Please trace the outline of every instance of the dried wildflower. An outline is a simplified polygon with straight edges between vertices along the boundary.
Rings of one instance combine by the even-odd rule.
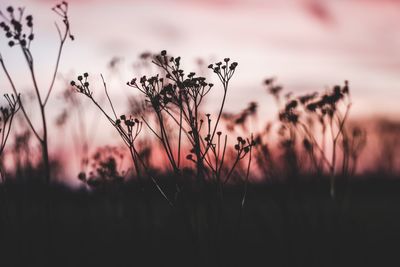
[[[308,94],[301,96],[298,98],[300,102],[300,103],[304,105],[308,103],[316,98],[318,94],[315,92],[311,94]]]
[[[315,112],[318,106],[318,104],[316,103],[311,103],[306,106],[307,110],[312,111],[310,112]]]
[[[299,119],[299,114],[295,111],[291,110],[289,111],[284,111],[279,114],[279,117],[280,121],[285,122],[291,123],[296,125]]]
[[[267,86],[272,84],[274,80],[273,78],[269,78],[264,80],[264,84],[267,85]]]
[[[286,104],[285,110],[288,111],[295,109],[297,107],[298,103],[296,100],[293,100],[289,102]]]
[[[1,155],[7,142],[13,121],[15,114],[17,113],[21,106],[20,105],[20,96],[18,95],[16,96],[12,94],[11,95],[5,94],[4,96],[7,102],[8,102],[8,106],[4,107],[0,106],[0,137],[1,135],[0,142],[0,157]]]
[[[86,173],[84,172],[80,172],[78,175],[78,179],[81,181],[86,181]]]

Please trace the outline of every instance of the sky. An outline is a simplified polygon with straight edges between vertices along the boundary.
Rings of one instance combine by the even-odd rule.
[[[126,98],[120,96],[135,95],[133,91],[125,86],[126,81],[141,74],[135,66],[141,53],[146,52],[156,53],[164,49],[170,54],[181,57],[186,69],[198,72],[217,83],[211,72],[198,66],[199,59],[207,65],[227,57],[240,63],[232,81],[225,110],[234,112],[245,108],[250,101],[258,101],[263,118],[272,119],[277,113],[272,97],[267,95],[263,82],[265,78],[273,77],[289,91],[299,94],[306,92],[323,91],[336,84],[343,84],[344,80],[349,80],[353,97],[352,118],[368,118],[375,117],[398,118],[400,112],[400,1],[394,0],[214,0],[70,0],[69,16],[75,41],[66,44],[62,59],[54,94],[48,108],[51,115],[59,114],[59,99],[64,87],[64,82],[79,73],[89,72],[94,79],[100,81],[100,73],[104,75],[119,110],[123,112]],[[4,10],[9,4],[26,7],[26,12],[33,14],[35,27],[35,40],[32,46],[40,86],[47,88],[55,62],[58,42],[57,32],[53,22],[59,18],[50,10],[58,1],[42,0],[1,0],[0,10]],[[19,88],[29,88],[29,75],[18,50],[7,47],[5,39],[2,34],[0,44],[0,51]],[[217,109],[222,89],[209,97],[207,104],[210,110]],[[115,56],[121,59],[117,72],[110,71],[108,64]],[[4,75],[0,72],[0,91],[11,92]],[[100,97],[102,90],[96,93]]]
[[[268,77],[275,77],[287,90],[297,93],[308,91],[320,91],[335,84],[342,84],[344,80],[350,80],[354,100],[353,115],[358,116],[378,115],[393,116],[399,115],[400,80],[400,0],[339,0],[335,1],[315,0],[154,0],[70,0],[70,16],[72,31],[77,40],[66,45],[60,73],[64,75],[86,71],[95,75],[107,73],[107,64],[114,57],[122,58],[120,79],[125,81],[136,75],[132,66],[141,52],[158,52],[165,49],[171,54],[180,55],[188,69],[198,70],[196,63],[199,58],[208,63],[228,57],[239,62],[239,68],[231,86],[231,93],[227,108],[245,107],[247,102],[254,100],[265,101],[267,107],[272,105],[271,100],[266,96],[262,81]],[[36,39],[32,49],[37,55],[37,69],[45,85],[49,78],[49,70],[53,67],[57,44],[57,34],[53,23],[57,18],[49,9],[57,2],[48,0],[12,0],[13,6],[23,6],[34,15]],[[16,76],[24,75],[20,68],[20,58],[1,41],[0,50]],[[113,85],[123,92],[126,88],[119,82]],[[0,6],[4,11],[7,1],[2,1]],[[0,85],[6,86],[2,75]]]

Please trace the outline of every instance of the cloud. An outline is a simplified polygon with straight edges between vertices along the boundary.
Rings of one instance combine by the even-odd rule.
[[[327,24],[331,24],[335,22],[335,20],[334,16],[331,12],[328,5],[327,6],[325,1],[315,0],[308,0],[303,2],[303,8],[304,6],[306,12],[312,17],[316,19],[320,22]]]

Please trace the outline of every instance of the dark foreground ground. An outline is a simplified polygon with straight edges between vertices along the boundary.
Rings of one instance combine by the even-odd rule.
[[[174,210],[154,191],[146,202],[135,185],[128,185],[105,192],[89,193],[82,191],[74,192],[59,186],[52,187],[50,193],[38,184],[11,185],[0,187],[1,212],[0,229],[0,266],[53,266],[57,267],[78,266],[283,266],[400,266],[400,181],[369,180],[341,187],[335,200],[330,199],[327,184],[311,183],[298,186],[270,185],[250,185],[247,202],[239,223],[241,188],[230,188],[225,191],[222,217],[218,217],[218,202],[212,195],[200,196],[193,193],[182,197],[181,205]]]

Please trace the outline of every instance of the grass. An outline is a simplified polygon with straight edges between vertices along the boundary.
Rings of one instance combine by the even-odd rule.
[[[18,111],[20,107],[20,101],[19,96],[17,96],[5,94],[4,96],[7,102],[8,102],[8,106],[2,107],[4,106],[0,106],[0,133],[1,137],[0,142],[0,156],[2,156],[4,150],[9,137],[10,136],[11,128],[14,118],[15,115]],[[3,182],[5,181],[5,177],[3,173],[3,169],[0,161],[0,173],[1,181]]]
[[[150,192],[153,209],[152,221],[148,220],[143,199],[138,190],[138,184],[128,183],[113,191],[101,192],[74,191],[54,186],[51,191],[53,201],[51,217],[52,230],[49,248],[43,251],[48,245],[42,237],[47,234],[43,193],[46,188],[33,184],[26,186],[9,184],[8,189],[10,196],[7,210],[8,220],[1,220],[1,236],[2,266],[50,265],[65,266],[125,266],[129,265],[148,266],[170,265],[179,266],[262,266],[266,265],[281,266],[374,266],[381,264],[387,266],[398,263],[395,243],[399,240],[397,228],[400,218],[398,196],[399,185],[397,181],[372,181],[352,183],[352,194],[341,202],[332,201],[329,195],[329,183],[308,183],[294,189],[285,184],[267,185],[250,185],[248,200],[243,214],[240,232],[236,223],[239,215],[241,187],[229,187],[225,193],[225,210],[217,257],[214,230],[210,227],[204,236],[210,239],[206,249],[202,248],[200,255],[195,255],[195,244],[191,242],[191,231],[160,196],[156,189]],[[173,184],[163,184],[167,188],[173,189]]]
[[[15,47],[20,48],[23,55],[30,74],[32,85],[32,92],[35,96],[38,104],[38,109],[41,119],[41,128],[35,127],[32,122],[32,118],[26,109],[22,101],[18,103],[30,129],[40,144],[42,152],[42,159],[44,175],[47,183],[50,183],[50,178],[51,174],[48,144],[48,129],[46,115],[46,106],[53,90],[56,77],[64,45],[68,38],[73,40],[74,38],[70,31],[70,26],[68,16],[68,4],[63,2],[57,5],[52,9],[57,15],[61,17],[64,28],[61,30],[57,23],[55,24],[59,35],[59,47],[53,74],[48,89],[43,93],[37,81],[35,73],[34,55],[33,55],[30,47],[35,35],[33,29],[33,19],[32,15],[25,15],[25,8],[20,8],[14,9],[11,5],[6,9],[6,13],[1,12],[0,17],[2,20],[0,26],[5,33],[5,37],[9,39],[8,44],[11,47]],[[0,53],[0,64],[11,87],[15,95],[21,95],[15,84],[14,78],[9,73],[2,55]]]
[[[62,19],[63,31],[57,26],[60,39],[54,72],[48,90],[43,93],[36,82],[30,43],[34,41],[32,15],[24,16],[24,9],[7,8],[6,13],[1,13],[1,23],[10,47],[19,47],[26,60],[41,117],[41,127],[35,127],[10,74],[0,54],[0,63],[14,95],[6,96],[8,108],[1,108],[1,164],[6,156],[14,158],[14,170],[2,173],[1,198],[2,210],[0,251],[5,266],[45,265],[50,266],[125,265],[158,266],[172,263],[176,266],[237,266],[262,264],[276,266],[340,266],[367,265],[392,259],[393,247],[388,243],[378,248],[372,244],[390,236],[398,240],[395,226],[400,217],[395,208],[399,204],[395,192],[400,183],[387,179],[376,184],[372,177],[356,175],[359,159],[367,140],[366,130],[348,123],[352,104],[349,81],[320,93],[315,92],[298,96],[291,93],[282,94],[284,89],[273,78],[265,81],[266,91],[277,101],[277,118],[273,121],[259,121],[258,103],[252,102],[238,114],[226,114],[225,109],[238,64],[227,58],[207,66],[221,83],[214,85],[206,79],[184,69],[180,57],[171,56],[164,50],[155,55],[147,54],[142,57],[148,68],[152,63],[159,74],[132,79],[124,86],[141,94],[130,108],[135,114],[120,114],[109,94],[106,81],[101,74],[102,88],[108,107],[94,97],[93,77],[86,72],[68,84],[68,93],[75,96],[64,99],[77,110],[79,131],[85,133],[77,142],[83,152],[82,169],[76,178],[82,181],[80,190],[72,191],[53,182],[57,168],[57,158],[50,158],[47,133],[46,106],[53,90],[64,45],[68,38],[72,40],[67,3],[63,2],[52,9]],[[103,116],[118,135],[125,150],[114,149],[106,142],[103,148],[89,148],[90,137],[81,114],[85,109],[76,95],[86,98],[97,110],[97,117]],[[19,114],[25,119],[24,132],[14,136],[13,150],[5,150],[14,116]],[[203,105],[212,90],[222,90],[222,95],[217,113],[208,112]],[[38,165],[32,161],[31,135],[39,142],[41,150]],[[164,170],[159,169],[151,159],[152,152],[165,159]],[[249,131],[251,121],[266,126],[260,131]],[[121,166],[126,155],[130,158],[129,170],[123,170]],[[68,118],[64,116],[57,124],[62,125]],[[97,151],[89,158],[89,149]],[[142,135],[148,131],[152,137]]]

